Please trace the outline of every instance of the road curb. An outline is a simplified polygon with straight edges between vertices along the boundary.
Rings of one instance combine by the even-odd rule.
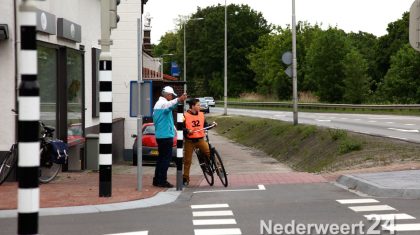
[[[337,183],[349,189],[358,191],[372,196],[383,197],[397,198],[412,199],[420,199],[420,189],[406,188],[394,188],[386,187],[364,179],[355,175],[342,175],[337,179]]]
[[[163,205],[168,204],[174,202],[178,198],[182,191],[175,191],[175,189],[170,189],[166,191],[157,193],[155,196],[148,198],[139,200],[107,204],[92,205],[82,206],[62,207],[46,208],[40,208],[39,214],[40,216],[63,215],[78,214],[97,213],[115,211],[131,209],[145,208],[150,207]],[[0,218],[13,218],[17,217],[17,210],[0,210]]]

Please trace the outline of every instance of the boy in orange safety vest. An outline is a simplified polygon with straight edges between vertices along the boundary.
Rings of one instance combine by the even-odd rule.
[[[184,165],[183,182],[186,187],[189,183],[189,176],[192,159],[193,149],[197,148],[208,157],[210,156],[210,151],[208,143],[204,140],[205,134],[205,130],[201,130],[209,125],[205,120],[204,114],[200,110],[200,103],[199,99],[189,99],[189,109],[184,114]]]

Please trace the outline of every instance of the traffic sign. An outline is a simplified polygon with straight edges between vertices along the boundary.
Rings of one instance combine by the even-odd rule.
[[[409,38],[410,44],[415,50],[420,51],[420,0],[415,0],[417,1],[414,1],[410,9],[409,33]]]

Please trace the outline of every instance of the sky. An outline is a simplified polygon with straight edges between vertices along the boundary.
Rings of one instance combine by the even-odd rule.
[[[314,25],[315,23],[322,24],[324,29],[330,25],[335,26],[348,32],[355,32],[362,31],[371,33],[377,36],[381,36],[387,33],[386,28],[389,23],[401,18],[403,13],[409,10],[414,0],[295,0],[296,8],[296,21],[306,21]],[[220,4],[224,6],[225,0],[148,0],[144,10],[144,15],[150,14],[151,20],[151,40],[153,44],[158,44],[160,39],[165,33],[176,29],[176,19],[180,16],[189,16],[197,11],[197,7],[203,8]],[[256,11],[261,12],[268,23],[284,27],[291,24],[292,18],[292,0],[226,0],[228,4],[246,4]]]

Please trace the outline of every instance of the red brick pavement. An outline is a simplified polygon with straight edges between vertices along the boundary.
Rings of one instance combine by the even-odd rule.
[[[76,206],[103,204],[128,201],[137,200],[151,197],[160,192],[166,189],[152,186],[152,175],[143,175],[143,187],[141,192],[137,192],[137,176],[134,174],[113,174],[112,183],[112,197],[99,197],[99,174],[90,172],[72,172],[70,173],[60,173],[57,179],[47,184],[40,184],[40,208]],[[0,187],[0,210],[17,208],[17,182],[5,182]],[[192,185],[198,185],[202,178],[199,176],[190,178]],[[170,182],[175,183],[175,176],[168,176]]]
[[[252,186],[260,184],[268,185],[273,184],[294,184],[313,183],[317,183],[328,182],[323,176],[302,172],[289,172],[287,173],[256,173],[242,174],[228,175],[228,187],[233,187]],[[215,186],[223,186],[216,174],[215,177]],[[203,179],[199,187],[208,186],[207,182]]]
[[[137,176],[134,174],[113,174],[112,183],[112,197],[106,198],[98,196],[99,192],[99,174],[90,172],[73,172],[69,173],[60,173],[57,179],[47,184],[40,184],[40,208],[90,205],[103,204],[128,201],[137,200],[151,197],[166,189],[152,186],[152,175],[143,175],[143,188],[141,192],[137,192]],[[269,185],[270,184],[292,184],[311,183],[328,182],[321,176],[308,173],[296,172],[291,172],[287,173],[258,173],[238,174],[228,175],[229,184],[228,188],[232,188],[246,186],[255,186],[259,184]],[[0,186],[0,210],[17,208],[17,182],[6,182]],[[189,188],[200,187],[209,187],[203,176],[197,175],[192,175]],[[215,188],[223,187],[215,174]],[[175,176],[171,175],[168,180],[175,184]]]

